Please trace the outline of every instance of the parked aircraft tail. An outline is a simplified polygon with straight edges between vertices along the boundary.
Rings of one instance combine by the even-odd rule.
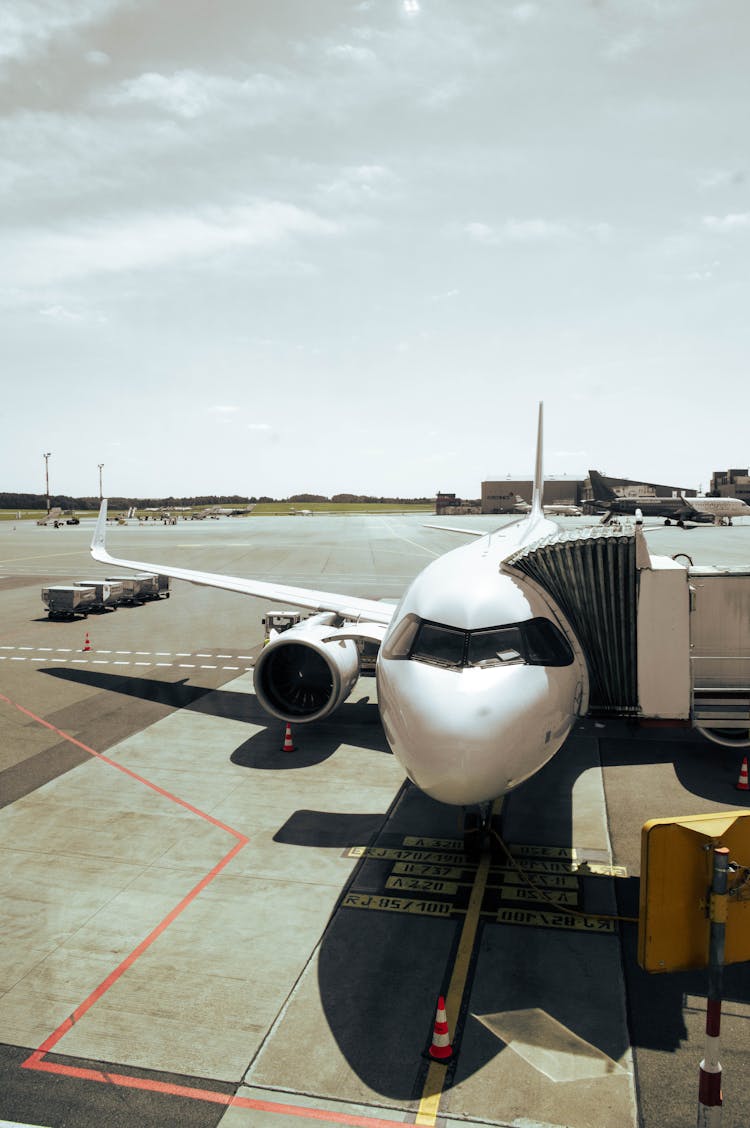
[[[600,473],[594,470],[589,470],[589,478],[592,488],[594,501],[602,503],[607,503],[616,500],[617,495],[613,489],[605,483]]]
[[[531,515],[543,517],[543,458],[543,402],[539,402],[537,446],[531,508]]]

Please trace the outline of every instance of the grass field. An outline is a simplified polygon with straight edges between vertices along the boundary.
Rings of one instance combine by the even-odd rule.
[[[426,503],[349,503],[315,502],[305,503],[274,502],[270,503],[257,503],[253,511],[253,515],[261,516],[276,515],[288,515],[295,509],[299,512],[307,509],[313,513],[339,514],[362,513],[434,513],[434,504]]]
[[[427,503],[343,503],[323,502],[299,503],[295,506],[287,502],[257,503],[250,516],[290,515],[292,510],[309,510],[314,514],[346,514],[369,513],[377,514],[398,513],[434,514],[434,505]],[[45,516],[45,510],[21,510],[21,520],[38,520]],[[18,521],[18,510],[0,510],[0,521]],[[80,518],[96,518],[96,511],[76,510],[75,515]],[[190,511],[179,510],[179,516],[190,519]],[[120,515],[119,511],[109,510],[109,517],[116,517]],[[198,513],[203,512],[204,507],[197,507],[191,512]],[[149,513],[149,519],[158,518],[157,514]],[[69,514],[65,514],[59,519],[65,521]],[[140,517],[146,516],[144,512],[139,512]]]

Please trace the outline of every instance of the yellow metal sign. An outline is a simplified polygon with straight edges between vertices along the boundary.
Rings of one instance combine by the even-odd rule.
[[[725,964],[750,961],[750,886],[742,889],[743,869],[750,866],[750,811],[732,811],[707,815],[651,820],[643,826],[641,840],[641,876],[638,963],[648,972],[666,972],[706,967],[709,961],[710,905],[714,846],[726,846],[730,849],[725,948]]]

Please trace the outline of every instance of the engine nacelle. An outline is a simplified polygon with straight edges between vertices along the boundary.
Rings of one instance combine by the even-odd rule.
[[[254,667],[254,685],[257,698],[267,712],[283,721],[301,723],[319,720],[328,716],[346,700],[358,680],[360,669],[358,648],[355,642],[349,639],[326,642],[322,641],[335,630],[336,615],[325,613],[307,619],[283,632],[264,647]]]

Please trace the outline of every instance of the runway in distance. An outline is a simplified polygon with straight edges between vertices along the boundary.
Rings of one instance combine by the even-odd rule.
[[[262,650],[254,668],[254,686],[258,701],[269,714],[289,723],[312,722],[327,717],[347,699],[359,676],[359,642],[379,645],[376,670],[380,714],[388,743],[413,783],[434,799],[459,806],[484,805],[517,787],[541,768],[562,745],[577,717],[587,711],[589,686],[585,657],[569,623],[550,597],[526,577],[503,569],[503,561],[517,550],[559,530],[542,512],[542,441],[543,409],[540,403],[533,494],[530,514],[485,535],[473,532],[472,541],[435,559],[411,582],[397,607],[380,601],[116,557],[105,547],[107,502],[103,500],[91,546],[92,557],[103,564],[164,574],[179,580],[246,594],[314,612],[311,616],[271,640]]]
[[[672,522],[683,527],[685,522],[702,523],[711,523],[715,525],[732,524],[732,517],[750,516],[750,507],[741,499],[724,497],[659,497],[652,495],[620,497],[604,481],[599,472],[589,469],[589,476],[594,496],[594,503],[600,511],[605,511],[602,523],[608,524],[614,515],[635,515],[639,509],[643,517],[656,516],[664,517],[667,525]]]

